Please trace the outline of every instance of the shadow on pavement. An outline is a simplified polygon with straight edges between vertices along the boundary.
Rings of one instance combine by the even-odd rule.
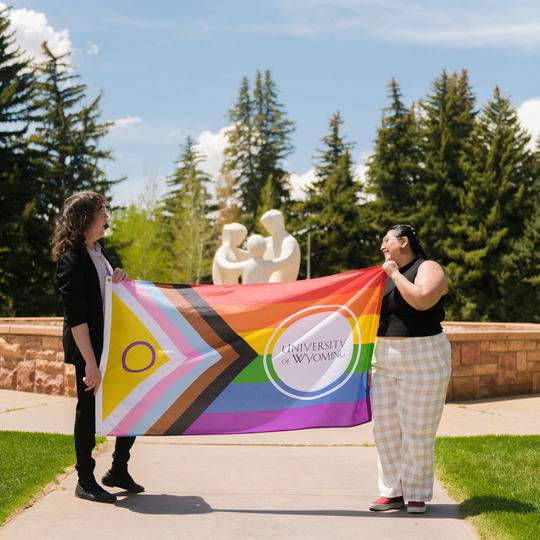
[[[153,494],[143,493],[135,495],[128,495],[114,503],[115,506],[125,508],[141,514],[168,515],[208,514],[215,511],[205,502],[203,498],[196,496],[182,496],[163,494]],[[122,497],[123,493],[118,493],[115,495]]]
[[[216,513],[228,513],[274,515],[324,516],[343,517],[370,517],[379,516],[387,518],[403,518],[405,513],[412,518],[419,517],[418,514],[407,514],[405,508],[384,512],[375,512],[367,510],[312,509],[308,510],[280,509],[224,509],[212,508],[202,497],[144,493],[136,495],[128,495],[124,498],[118,500],[114,505],[140,514],[161,515],[182,515]],[[443,518],[464,519],[461,515],[457,514],[455,505],[445,504],[430,504],[427,513],[421,515],[421,519],[436,519]],[[116,495],[121,497],[122,493]]]

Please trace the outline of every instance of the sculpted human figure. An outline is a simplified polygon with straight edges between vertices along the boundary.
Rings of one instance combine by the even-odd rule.
[[[250,256],[249,252],[241,249],[239,247],[247,236],[247,230],[244,225],[237,223],[233,223],[224,225],[222,233],[222,244],[215,253],[212,270],[213,284],[238,284],[241,273],[240,268],[227,268],[225,263],[232,262],[239,262],[248,259]]]
[[[279,269],[275,269],[270,277],[269,282],[274,282],[293,281],[297,279],[300,265],[300,249],[298,243],[294,237],[285,230],[283,216],[279,210],[268,210],[261,218],[261,222],[271,236],[266,238],[266,250],[264,256],[265,260],[271,260],[279,266]]]
[[[268,282],[273,272],[282,268],[289,263],[286,261],[276,261],[266,260],[263,258],[268,245],[265,240],[261,235],[256,234],[249,237],[247,243],[247,248],[251,258],[240,262],[220,261],[226,271],[239,271],[241,275],[242,284],[264,283]]]

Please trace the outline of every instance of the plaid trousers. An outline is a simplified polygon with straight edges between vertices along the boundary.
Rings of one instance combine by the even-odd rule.
[[[373,433],[378,455],[378,479],[380,495],[391,498],[401,496],[407,501],[430,501],[433,496],[434,470],[434,453],[436,434],[441,418],[451,371],[451,346],[443,332],[434,336],[399,339],[377,338],[374,355],[370,393],[374,425]]]

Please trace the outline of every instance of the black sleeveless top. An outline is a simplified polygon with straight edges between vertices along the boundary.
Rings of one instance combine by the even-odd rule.
[[[444,296],[433,306],[426,310],[418,310],[409,305],[403,298],[392,280],[388,277],[386,283],[381,310],[381,315],[377,335],[383,337],[419,337],[435,335],[443,331],[440,323],[445,319],[444,302]],[[424,261],[419,259],[415,259],[398,270],[411,282],[414,282],[419,267]]]

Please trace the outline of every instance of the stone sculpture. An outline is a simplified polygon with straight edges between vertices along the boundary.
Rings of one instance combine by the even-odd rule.
[[[222,244],[218,249],[214,257],[212,269],[213,284],[238,284],[241,273],[240,268],[226,268],[228,262],[240,262],[249,259],[249,252],[239,248],[247,235],[247,230],[244,225],[237,223],[232,223],[224,226],[222,233]]]
[[[289,263],[286,261],[275,261],[263,259],[267,248],[267,244],[265,240],[261,235],[256,234],[249,237],[247,241],[247,248],[250,258],[241,262],[230,262],[226,260],[220,262],[220,264],[226,272],[240,271],[241,280],[243,284],[264,283],[269,282],[273,272],[285,267]]]
[[[285,230],[283,215],[279,210],[268,210],[261,218],[261,222],[271,236],[266,238],[267,248],[264,257],[267,260],[272,260],[279,265],[280,268],[275,270],[270,277],[269,282],[276,282],[293,281],[297,279],[300,265],[300,249],[298,243],[294,237]]]
[[[293,281],[297,279],[300,263],[300,250],[296,239],[285,230],[283,216],[279,210],[271,210],[262,215],[261,222],[270,235],[267,239],[257,234],[249,237],[247,243],[247,251],[239,249],[247,234],[247,229],[239,223],[233,223],[224,226],[222,234],[222,244],[216,252],[213,263],[212,274],[214,284],[238,284],[240,278],[243,283],[255,283]]]

